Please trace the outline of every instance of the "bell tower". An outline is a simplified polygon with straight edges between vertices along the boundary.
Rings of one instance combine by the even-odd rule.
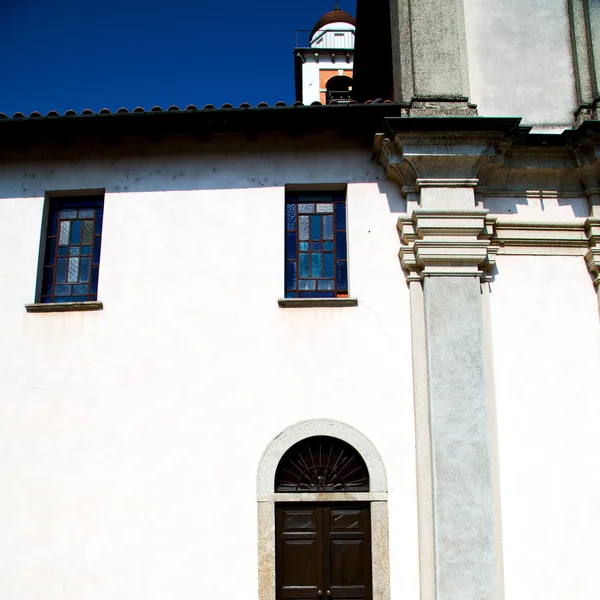
[[[356,21],[352,15],[340,8],[337,1],[333,10],[322,16],[311,30],[298,30],[295,51],[295,72],[296,100],[308,104],[316,102],[327,104],[333,101],[349,103],[352,94],[355,32]]]

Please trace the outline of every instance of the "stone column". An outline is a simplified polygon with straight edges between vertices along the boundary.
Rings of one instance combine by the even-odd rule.
[[[437,131],[431,132],[433,119],[387,120],[393,134],[386,140],[380,139],[376,151],[390,178],[398,180],[409,190],[419,189],[420,205],[398,222],[402,242],[400,257],[410,286],[413,318],[413,371],[415,375],[415,411],[417,426],[421,562],[421,600],[497,600],[499,595],[495,553],[494,506],[486,366],[486,346],[481,283],[494,262],[495,249],[490,246],[494,223],[485,210],[476,207],[474,188],[478,183],[477,174],[484,164],[498,159],[504,132],[492,130],[510,128],[511,120],[459,119],[473,123],[473,129],[459,130],[466,125],[450,118],[437,120]],[[428,503],[420,496],[428,491],[432,500]],[[421,286],[420,294],[412,287]],[[430,465],[423,465],[426,456]]]
[[[466,36],[463,0],[391,0],[391,34],[394,77],[394,101],[412,103],[408,113],[412,116],[431,114],[442,114],[467,115],[476,114],[474,105],[468,103],[469,87]]]

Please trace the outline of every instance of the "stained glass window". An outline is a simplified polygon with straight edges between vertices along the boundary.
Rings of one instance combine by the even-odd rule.
[[[330,298],[348,297],[346,221],[346,204],[344,192],[322,193],[299,192],[286,194],[285,281],[285,298]]]
[[[50,200],[49,215],[44,261],[41,299],[42,303],[97,301],[97,293],[103,213],[103,197],[77,197],[55,198]]]

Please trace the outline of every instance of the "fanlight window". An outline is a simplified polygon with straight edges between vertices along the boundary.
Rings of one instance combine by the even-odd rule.
[[[362,457],[352,446],[336,438],[325,436],[317,436],[302,440],[290,448],[283,456],[278,466],[275,477],[275,488],[277,492],[362,492],[369,491],[369,476],[367,467]]]

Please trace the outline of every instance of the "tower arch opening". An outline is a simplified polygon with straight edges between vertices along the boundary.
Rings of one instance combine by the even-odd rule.
[[[337,75],[329,79],[326,84],[326,90],[327,103],[335,100],[336,101],[347,102],[351,100],[353,82],[352,78],[345,75]]]

